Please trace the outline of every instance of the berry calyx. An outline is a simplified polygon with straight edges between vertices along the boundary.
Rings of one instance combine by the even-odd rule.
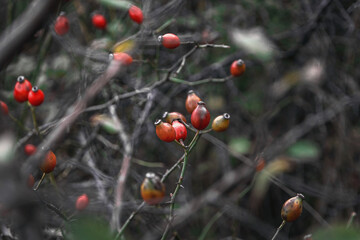
[[[176,135],[176,140],[179,141],[180,139],[184,141],[186,138],[187,134],[187,130],[185,126],[185,125],[180,122],[176,120],[175,119],[172,123],[172,127],[175,129]]]
[[[93,13],[92,19],[92,23],[96,28],[101,29],[105,29],[107,24],[107,22],[105,18],[102,14],[95,13],[94,15]]]
[[[83,210],[88,206],[89,202],[89,200],[87,194],[83,194],[77,198],[76,203],[76,208],[78,211],[82,211]]]
[[[173,49],[178,47],[180,44],[180,40],[178,36],[174,34],[170,33],[168,33],[158,37],[159,42],[161,42],[164,47],[169,49]]]
[[[134,5],[133,5],[129,8],[128,12],[131,19],[135,22],[139,24],[141,24],[143,21],[143,13],[141,9]]]
[[[30,91],[28,95],[28,99],[29,103],[33,106],[38,106],[42,104],[44,100],[44,94],[42,90],[41,90],[36,86],[34,86],[31,91]]]
[[[146,174],[145,178],[142,183],[140,188],[142,197],[145,202],[151,205],[157,204],[161,202],[165,195],[165,185],[161,182],[159,177],[153,173],[152,174],[151,172]]]
[[[197,103],[202,100],[200,98],[200,97],[196,95],[196,93],[192,90],[191,89],[188,93],[185,103],[186,110],[191,114],[195,109],[197,107]]]
[[[303,206],[303,201],[305,197],[302,194],[298,193],[297,196],[293,197],[289,199],[284,203],[282,208],[281,211],[281,216],[284,221],[289,222],[295,221],[301,214],[303,209],[302,204]]]
[[[4,115],[8,115],[8,107],[6,103],[2,101],[0,101],[0,105],[1,111]]]
[[[133,59],[129,54],[122,52],[118,52],[120,53],[116,53],[110,54],[110,58],[113,60],[121,62],[123,65],[127,66],[131,65],[132,61],[133,63]]]
[[[208,125],[210,121],[210,114],[206,107],[204,102],[202,101],[201,101],[196,104],[198,104],[194,111],[192,112],[191,117],[191,122],[194,128],[201,130],[205,129]]]
[[[160,140],[167,142],[171,142],[175,140],[176,138],[176,134],[175,130],[172,125],[166,122],[163,122],[159,119],[154,123],[156,127],[156,133]]]
[[[56,156],[52,151],[48,151],[43,161],[40,166],[40,170],[44,173],[49,173],[53,171],[56,165]]]
[[[23,76],[19,76],[17,79],[17,82],[14,88],[13,95],[16,101],[21,103],[27,101],[28,99],[28,94],[30,91],[32,87],[31,83]]]
[[[69,21],[67,17],[65,16],[65,12],[61,12],[59,16],[57,18],[54,25],[54,29],[57,35],[61,36],[65,34],[69,31]]]
[[[35,145],[31,144],[26,144],[24,147],[24,151],[27,156],[29,156],[33,155],[36,151],[37,149]]]
[[[179,119],[180,119],[184,122],[186,123],[186,119],[184,115],[178,112],[173,112],[167,113],[169,112],[164,112],[163,117],[162,115],[162,119],[166,122],[171,124],[174,120]]]
[[[239,60],[235,60],[231,65],[230,70],[232,76],[238,76],[242,75],[245,71],[246,66],[244,61],[240,59]]]
[[[224,113],[223,115],[218,116],[213,120],[212,125],[212,129],[217,132],[221,132],[227,130],[229,126],[230,120],[230,115],[228,113]]]

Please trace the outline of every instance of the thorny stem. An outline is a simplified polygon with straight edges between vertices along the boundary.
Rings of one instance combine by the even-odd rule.
[[[286,222],[284,219],[281,224],[278,228],[276,232],[272,238],[271,240],[274,240],[278,234],[285,224]]]
[[[40,185],[44,179],[44,178],[46,174],[47,173],[43,172],[42,176],[37,185],[34,189],[34,191],[37,191]]]

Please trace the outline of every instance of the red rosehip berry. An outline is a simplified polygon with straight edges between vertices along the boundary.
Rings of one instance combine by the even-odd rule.
[[[179,37],[174,34],[170,33],[168,33],[164,35],[158,37],[158,39],[162,44],[165,48],[173,49],[178,47],[180,45],[180,41]]]
[[[240,60],[235,60],[231,65],[230,69],[231,75],[235,76],[239,76],[243,74],[245,71],[246,65],[245,67],[245,62],[243,60],[239,59]]]
[[[200,98],[200,97],[196,95],[196,93],[192,90],[191,89],[188,93],[185,104],[186,109],[190,114],[194,111],[197,106],[197,103],[202,100]]]
[[[127,66],[131,65],[132,61],[133,63],[133,59],[129,54],[122,52],[118,52],[120,53],[116,53],[110,54],[110,58],[112,58],[112,60],[119,61],[124,65]]]
[[[187,130],[184,124],[183,124],[176,120],[175,119],[172,123],[172,127],[175,129],[176,135],[176,140],[180,141],[178,140],[182,139],[184,141],[186,138],[187,134]]]
[[[221,132],[227,130],[229,126],[230,120],[230,115],[228,113],[224,113],[223,115],[218,116],[213,120],[212,125],[212,129],[217,132]]]
[[[32,87],[31,83],[23,76],[19,76],[17,79],[17,82],[14,88],[13,94],[16,101],[21,102],[19,103],[24,102],[28,100],[28,94],[30,91]]]
[[[76,201],[76,209],[80,211],[84,210],[88,205],[89,204],[89,200],[87,194],[82,194],[84,195],[79,196]]]
[[[206,107],[204,102],[202,101],[201,101],[196,104],[198,104],[194,111],[192,112],[191,117],[191,122],[194,128],[201,130],[205,129],[208,125],[210,121],[210,114]]]
[[[96,28],[101,29],[105,29],[107,24],[107,22],[104,16],[100,14],[97,13],[92,16],[92,23]]]
[[[257,162],[256,168],[256,172],[259,172],[263,170],[266,165],[265,159],[262,157],[261,156]]]
[[[44,94],[42,90],[41,90],[36,86],[34,86],[31,91],[30,91],[28,95],[28,99],[29,103],[33,106],[38,106],[42,104],[44,100]]]
[[[35,153],[37,149],[35,145],[31,144],[26,144],[24,147],[24,151],[26,155],[30,156],[34,154]]]
[[[54,29],[56,33],[56,34],[61,36],[65,34],[69,31],[69,22],[67,17],[66,17],[64,12],[61,12],[59,16],[57,18],[54,25]]]
[[[298,193],[297,196],[291,198],[286,201],[283,206],[281,210],[281,216],[284,221],[289,222],[295,221],[301,215],[303,207],[302,208],[304,196],[302,194]]]
[[[160,180],[160,178],[153,173],[147,173],[143,182],[142,182],[140,190],[141,190],[141,195],[144,201],[149,204],[152,205],[157,204],[161,202],[165,195],[165,186]]]
[[[34,186],[35,180],[33,176],[34,175],[29,174],[27,181],[27,185],[30,189],[31,188]]]
[[[4,115],[8,115],[8,107],[6,103],[2,101],[0,101],[0,105],[1,111]]]
[[[176,136],[176,134],[175,130],[172,126],[172,125],[166,122],[162,122],[160,119],[155,122],[156,129],[156,133],[160,140],[167,142],[171,142],[175,140]]]
[[[184,122],[186,123],[186,119],[184,115],[178,112],[173,112],[167,113],[169,112],[164,112],[163,116],[161,117],[165,120],[164,121],[171,124],[174,120],[180,119]]]
[[[136,6],[133,5],[129,8],[128,12],[131,19],[135,22],[139,24],[141,24],[143,21],[143,13],[141,9]]]
[[[56,165],[56,156],[52,151],[48,151],[48,152],[45,157],[43,161],[40,166],[40,170],[44,173],[49,173],[53,171]]]

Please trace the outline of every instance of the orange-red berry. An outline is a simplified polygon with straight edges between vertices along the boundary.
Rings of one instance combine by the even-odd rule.
[[[27,181],[27,185],[30,189],[31,188],[34,186],[35,180],[33,176],[34,175],[29,174]]]
[[[69,27],[70,27],[68,18],[66,17],[64,12],[61,12],[59,16],[57,18],[54,25],[54,29],[56,33],[56,34],[61,36],[65,34],[69,31]]]
[[[83,194],[77,198],[76,203],[76,209],[80,211],[84,210],[88,205],[89,203],[89,199],[87,195],[88,194]]]
[[[143,13],[141,9],[134,5],[133,5],[129,8],[128,12],[131,19],[137,23],[140,24],[143,22]]]
[[[92,23],[96,28],[101,29],[105,29],[107,24],[107,22],[104,16],[100,14],[96,13],[97,14],[93,14],[92,19]]]
[[[172,49],[177,48],[180,44],[180,40],[178,36],[174,34],[170,33],[168,33],[161,36],[159,36],[158,40],[160,41],[165,48]]]
[[[242,75],[245,71],[246,66],[244,61],[240,59],[239,60],[235,60],[231,65],[230,69],[231,75],[236,76],[238,76]]]
[[[133,63],[133,59],[129,54],[122,52],[118,52],[120,53],[114,53],[109,56],[111,56],[113,60],[121,62],[123,65],[127,66],[131,65],[132,61]]]
[[[0,105],[1,111],[4,115],[8,115],[8,107],[6,103],[2,101],[0,101]]]
[[[45,157],[43,161],[40,166],[40,170],[44,173],[49,173],[53,171],[56,165],[56,156],[52,151],[48,151],[48,152]]]
[[[153,173],[147,173],[143,182],[142,182],[140,190],[141,190],[141,195],[144,201],[149,204],[152,205],[157,204],[161,202],[165,195],[165,186],[160,180],[160,178]]]
[[[185,125],[180,122],[176,120],[175,119],[172,123],[173,128],[175,129],[176,135],[176,140],[180,141],[178,140],[182,139],[180,140],[185,140],[187,136],[187,130],[185,126]]]
[[[173,121],[174,120],[180,119],[184,122],[186,123],[186,119],[184,115],[178,112],[173,112],[167,113],[169,112],[164,112],[163,116],[162,117],[164,121],[171,124]]]
[[[187,95],[187,97],[185,103],[186,110],[191,114],[197,106],[197,103],[202,100],[200,98],[200,97],[196,95],[196,93],[192,90],[190,90]]]
[[[42,90],[41,90],[36,86],[34,86],[31,91],[30,91],[28,95],[28,99],[29,103],[33,106],[38,106],[42,104],[44,100],[44,94]]]
[[[289,222],[295,221],[298,217],[299,218],[302,212],[303,208],[303,201],[304,197],[302,194],[298,193],[297,196],[293,197],[289,199],[284,203],[282,208],[281,211],[281,216],[284,221]]]
[[[17,82],[14,88],[13,95],[16,101],[22,103],[20,102],[24,102],[28,100],[28,94],[30,91],[32,87],[31,83],[23,76],[20,76],[17,78]]]
[[[213,120],[212,125],[212,129],[217,132],[221,132],[227,130],[229,126],[230,120],[230,115],[228,113],[224,113],[223,115],[218,116]]]
[[[256,168],[256,172],[259,172],[263,170],[266,165],[265,159],[262,157],[260,157],[257,162]]]
[[[172,125],[166,122],[163,122],[159,119],[154,123],[156,127],[156,133],[160,140],[167,142],[171,142],[175,140],[176,136],[176,134],[175,130],[172,126]]]
[[[194,128],[201,130],[205,129],[208,125],[210,121],[210,114],[206,107],[204,102],[203,101],[199,101],[201,102],[198,102],[198,105],[192,113],[191,116],[191,122]]]
[[[31,144],[27,144],[24,146],[24,150],[25,154],[29,156],[34,154],[35,153],[37,149],[35,145]]]

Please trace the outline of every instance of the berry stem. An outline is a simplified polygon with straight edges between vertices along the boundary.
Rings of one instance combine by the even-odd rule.
[[[278,228],[274,235],[273,236],[271,240],[274,240],[278,234],[285,224],[286,222],[284,219],[281,224]]]
[[[35,113],[35,110],[33,106],[31,106],[31,105],[28,101],[28,104],[30,108],[32,116],[33,123],[38,136],[42,137],[41,136],[38,126]]]
[[[145,205],[145,201],[143,201],[137,208],[135,211],[133,211],[129,217],[123,225],[117,234],[115,238],[115,240],[119,239],[119,237],[121,237],[124,231],[128,225],[135,216]]]
[[[43,172],[42,176],[37,185],[34,189],[34,191],[37,191],[40,185],[44,179],[44,178],[46,174],[47,173]]]
[[[8,116],[20,127],[24,130],[29,131],[29,129],[24,126],[19,120],[15,118],[12,114],[8,113]]]

